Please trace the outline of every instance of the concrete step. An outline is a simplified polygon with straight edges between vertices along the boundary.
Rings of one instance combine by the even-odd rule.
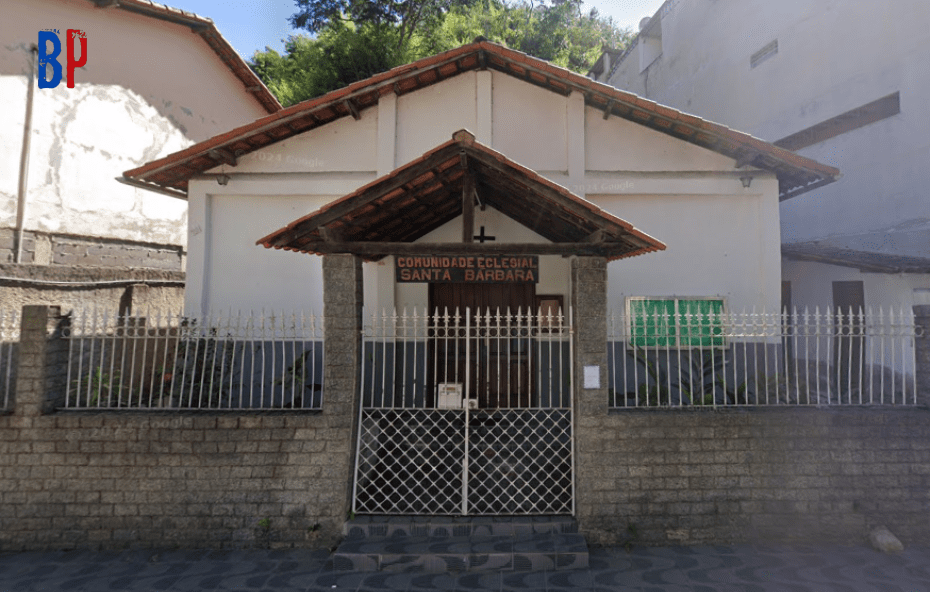
[[[333,568],[338,571],[469,572],[490,571],[547,571],[588,568],[588,549],[584,537],[577,532],[577,525],[571,517],[471,518],[426,517],[358,517],[345,524],[346,537],[333,554]]]

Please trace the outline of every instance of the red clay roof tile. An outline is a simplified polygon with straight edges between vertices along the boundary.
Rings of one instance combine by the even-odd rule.
[[[747,135],[608,86],[551,64],[486,41],[481,41],[432,56],[388,71],[317,98],[298,104],[175,153],[124,173],[126,178],[174,188],[185,186],[188,177],[217,165],[210,158],[200,161],[211,149],[222,146],[229,147],[250,140],[246,153],[349,114],[335,110],[344,98],[352,97],[363,103],[363,96],[398,90],[408,92],[479,66],[479,54],[483,53],[487,66],[517,75],[525,81],[527,68],[552,74],[550,79],[533,72],[530,81],[556,92],[572,90],[584,93],[586,103],[597,108],[611,104],[615,114],[736,159],[745,147],[769,156],[771,162],[770,169],[780,178],[783,195],[793,196],[801,193],[814,184],[832,182],[839,174],[838,170],[792,153]],[[315,122],[297,131],[288,125],[292,120],[303,119],[311,114]],[[177,175],[184,163],[195,163],[192,170]],[[422,73],[418,81],[410,76]],[[368,100],[361,108],[375,104]]]

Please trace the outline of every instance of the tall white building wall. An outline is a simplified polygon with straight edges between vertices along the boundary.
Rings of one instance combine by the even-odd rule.
[[[838,182],[783,202],[780,206],[782,243],[818,242],[825,246],[884,254],[930,258],[930,167],[926,166],[930,145],[930,37],[930,4],[919,0],[880,0],[864,4],[837,0],[796,0],[791,2],[688,0],[671,0],[652,18],[661,20],[661,54],[644,69],[638,55],[648,49],[641,43],[634,46],[609,75],[608,84],[774,142],[897,92],[900,98],[900,112],[797,150],[800,154],[839,168],[843,176]],[[795,266],[786,266],[786,278],[796,285],[817,280],[808,275],[794,275]],[[877,299],[888,290],[868,290],[865,297],[875,303],[893,304],[899,297]],[[930,286],[930,276],[915,275],[918,284]],[[797,294],[814,293],[814,287]]]

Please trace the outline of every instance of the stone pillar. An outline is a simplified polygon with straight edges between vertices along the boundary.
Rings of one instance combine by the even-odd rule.
[[[913,307],[917,335],[915,341],[916,376],[917,388],[917,405],[930,405],[930,305],[919,305]]]
[[[576,506],[579,523],[583,531],[597,527],[597,517],[592,514],[595,492],[593,487],[603,466],[596,458],[601,451],[597,450],[598,440],[594,437],[606,418],[608,406],[607,371],[607,263],[604,257],[574,257],[572,261],[572,293],[571,298],[574,327],[574,395],[576,463],[575,469],[576,491]],[[586,367],[591,374],[592,369],[597,368],[597,386],[585,384]]]
[[[61,316],[60,308],[41,305],[27,305],[22,308],[20,343],[17,364],[15,399],[15,414],[26,416],[37,416],[51,411],[63,400],[65,387],[67,380],[67,342],[63,337],[63,332],[69,319]]]
[[[363,295],[362,261],[355,255],[323,255],[324,331],[324,382],[323,415],[334,439],[326,444],[329,454],[326,478],[331,479],[335,490],[346,492],[338,497],[339,507],[333,509],[332,515],[337,518],[346,516],[350,507],[355,436],[358,413],[361,349],[361,330]]]

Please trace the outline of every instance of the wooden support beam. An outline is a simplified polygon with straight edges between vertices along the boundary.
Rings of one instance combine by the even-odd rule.
[[[235,155],[225,148],[216,148],[209,150],[208,154],[210,158],[220,163],[226,164],[233,167],[237,166],[238,161]]]
[[[760,156],[757,152],[748,152],[741,155],[736,159],[735,168],[739,168],[750,165]]]
[[[309,242],[299,246],[301,251],[320,254],[349,253],[365,256],[398,255],[493,255],[501,254],[514,255],[608,255],[604,252],[604,246],[590,243],[460,243],[378,242],[344,242],[340,243],[320,242]]]
[[[462,191],[462,243],[472,243],[474,235],[475,203],[474,195],[475,189],[475,178],[473,173],[466,171]]]
[[[432,171],[437,162],[449,157],[449,153],[444,153],[431,160],[410,165],[379,186],[378,195],[386,195],[399,188],[409,191],[407,185],[425,173]],[[324,214],[317,216],[317,225],[324,225],[368,204],[373,199],[369,196],[354,195],[328,207]],[[295,240],[305,237],[313,229],[302,231],[298,227],[282,234],[274,243],[280,246],[284,246]]]
[[[329,243],[340,243],[344,242],[344,238],[341,232],[337,230],[323,226],[319,227],[320,236],[322,236],[323,240]]]
[[[556,190],[549,186],[530,179],[524,191],[534,193],[548,199],[553,205],[574,216],[588,222],[596,227],[600,225],[601,217],[593,211],[578,204],[567,198]],[[498,173],[498,179],[508,179],[516,181],[511,170],[494,159],[476,151],[472,156],[474,160],[479,160],[481,165]]]
[[[601,243],[605,242],[609,235],[607,231],[603,229],[599,229],[584,238],[583,242],[594,243]]]
[[[355,120],[360,120],[360,113],[358,108],[356,104],[351,99],[347,99],[343,101],[343,102],[349,112]]]
[[[167,187],[152,183],[124,177],[116,177],[116,181],[127,185],[144,189],[172,197],[184,200],[188,200],[188,196],[186,192],[180,191]]]

